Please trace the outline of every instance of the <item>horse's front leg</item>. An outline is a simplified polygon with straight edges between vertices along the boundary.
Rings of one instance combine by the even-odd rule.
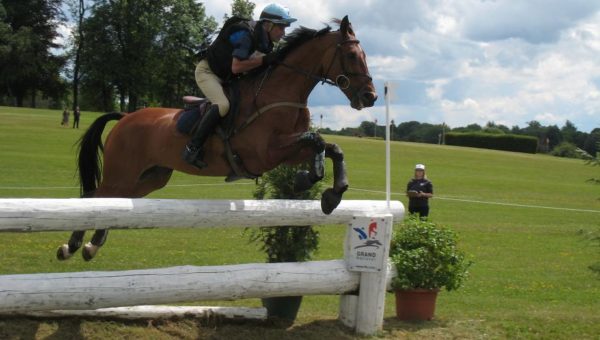
[[[323,179],[324,175],[325,151],[325,146],[326,144],[322,137],[317,133],[313,132],[307,132],[299,136],[298,143],[304,147],[308,147],[312,149],[314,153],[314,157],[310,164],[309,170],[301,170],[296,175],[294,186],[294,192],[301,192],[309,189],[317,182]]]
[[[321,206],[322,210],[325,214],[329,214],[338,206],[341,201],[343,193],[348,189],[348,183],[343,153],[340,147],[336,144],[326,143],[318,133],[312,132],[306,132],[299,137],[298,143],[303,146],[312,148],[314,152],[314,157],[309,170],[299,171],[296,176],[294,190],[298,192],[306,190],[310,188],[318,181],[322,180],[324,173],[325,157],[331,158],[333,162],[333,175],[334,179],[333,188],[328,188],[323,192],[321,200]]]
[[[348,182],[343,152],[337,144],[327,143],[325,146],[325,156],[332,159],[333,165],[333,188],[329,188],[324,191],[322,195],[321,204],[322,210],[325,214],[329,214],[338,206],[341,201],[343,193],[348,189]]]

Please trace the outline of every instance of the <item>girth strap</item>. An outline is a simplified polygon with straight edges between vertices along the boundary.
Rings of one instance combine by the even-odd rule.
[[[246,119],[241,125],[230,133],[227,133],[219,126],[216,131],[223,141],[225,148],[225,156],[233,172],[226,177],[227,182],[245,178],[250,179],[254,179],[260,176],[260,174],[252,174],[246,169],[241,158],[233,151],[230,142],[230,138],[244,129],[257,119],[262,114],[274,108],[281,107],[289,107],[301,109],[307,107],[306,103],[288,102],[275,102],[260,108]]]
[[[249,125],[261,115],[266,112],[274,108],[281,107],[289,107],[301,109],[303,108],[307,108],[307,105],[305,103],[289,102],[277,102],[266,105],[260,108],[247,118],[239,127],[234,130],[232,135],[234,135],[245,128]]]

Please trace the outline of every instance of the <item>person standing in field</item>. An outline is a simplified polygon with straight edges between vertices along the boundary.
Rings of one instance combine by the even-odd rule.
[[[429,213],[429,208],[428,199],[433,197],[433,187],[432,182],[428,180],[425,174],[425,165],[421,164],[415,165],[414,177],[408,182],[407,186],[406,193],[409,198],[409,214],[418,214],[421,219],[426,219]]]
[[[80,112],[78,105],[73,112],[74,117],[73,128],[79,128]]]
[[[67,126],[68,128],[69,122],[69,116],[70,114],[67,108],[65,108],[62,114],[62,120],[61,125],[63,126]]]

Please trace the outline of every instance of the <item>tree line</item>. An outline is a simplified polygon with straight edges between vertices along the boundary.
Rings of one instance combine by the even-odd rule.
[[[60,108],[64,106],[80,107],[86,110],[107,112],[112,110],[133,111],[142,106],[179,106],[183,95],[200,94],[194,79],[194,70],[198,52],[207,45],[218,28],[216,19],[207,15],[203,4],[193,0],[2,0],[0,4],[0,105]],[[231,2],[232,15],[251,17],[255,4],[246,0],[235,0]],[[70,35],[64,44],[57,43],[60,27],[69,27]]]
[[[529,121],[525,127],[514,126],[510,127],[492,122],[488,122],[485,126],[475,124],[452,128],[444,124],[433,124],[414,121],[403,122],[397,125],[392,120],[390,126],[390,136],[391,140],[439,144],[444,144],[444,134],[451,132],[472,132],[496,134],[510,134],[532,136],[538,138],[538,152],[551,154],[562,157],[568,157],[577,158],[581,156],[576,149],[584,150],[592,156],[599,152],[598,145],[600,141],[600,128],[595,128],[589,133],[579,131],[573,123],[567,120],[563,126],[551,125],[545,126],[537,121]],[[385,138],[385,127],[372,121],[363,121],[358,127],[335,130],[328,128],[320,129],[320,133],[352,136]]]

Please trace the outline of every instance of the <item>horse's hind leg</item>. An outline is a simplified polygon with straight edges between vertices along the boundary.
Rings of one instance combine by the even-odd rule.
[[[84,236],[86,231],[84,230],[77,231],[73,231],[68,242],[68,243],[62,245],[58,247],[57,252],[57,259],[61,261],[69,259],[82,245]],[[93,196],[89,194],[87,195],[83,195],[82,198]]]
[[[76,231],[72,233],[70,238],[67,244],[60,245],[57,251],[57,259],[62,261],[68,259],[81,247],[85,233],[85,230],[81,231]]]
[[[133,189],[126,191],[120,191],[118,197],[136,198],[143,197],[150,193],[163,187],[167,184],[171,176],[173,170],[172,169],[155,166],[143,172]],[[85,261],[89,261],[94,258],[99,250],[105,243],[107,239],[108,231],[107,229],[96,229],[90,242],[86,243],[82,250],[82,255]],[[111,195],[110,191],[98,189],[96,197],[116,197],[115,195]],[[130,195],[126,193],[130,191]]]
[[[97,229],[94,233],[90,242],[86,243],[82,251],[82,256],[85,261],[89,261],[94,258],[97,253],[99,249],[106,241],[108,234],[108,229]]]

